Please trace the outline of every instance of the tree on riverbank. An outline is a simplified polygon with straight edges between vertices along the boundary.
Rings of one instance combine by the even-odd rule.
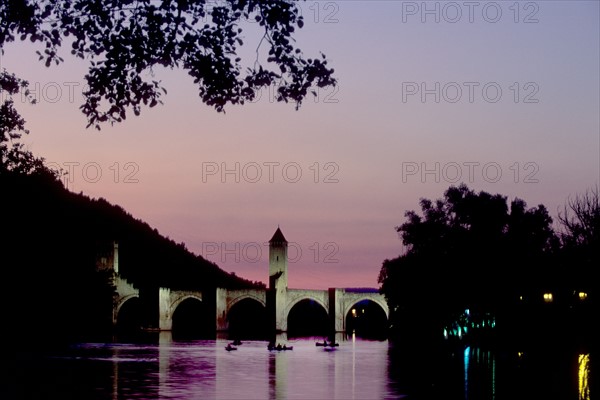
[[[379,276],[382,293],[386,296],[390,309],[394,310],[391,323],[410,320],[430,331],[441,332],[446,321],[467,309],[476,310],[496,310],[536,287],[542,287],[554,281],[556,276],[555,268],[550,256],[558,246],[558,239],[552,228],[552,220],[543,204],[529,209],[523,200],[517,198],[508,203],[506,197],[482,192],[476,193],[465,185],[451,187],[444,193],[444,197],[435,201],[424,199],[420,200],[421,214],[414,211],[406,212],[407,221],[395,228],[407,249],[406,253],[394,259],[384,261]]]
[[[597,281],[595,272],[600,264],[600,195],[598,186],[588,189],[585,193],[577,195],[573,198],[568,199],[558,217],[563,229],[560,233],[564,259],[569,261],[574,273],[579,275],[579,290],[590,291],[597,287]]]

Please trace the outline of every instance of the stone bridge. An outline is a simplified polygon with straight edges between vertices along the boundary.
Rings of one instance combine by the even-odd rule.
[[[269,243],[269,287],[265,289],[230,290],[225,288],[219,288],[209,294],[198,291],[180,291],[167,288],[158,288],[158,326],[153,327],[166,332],[173,328],[173,316],[178,306],[190,298],[215,308],[215,327],[217,331],[227,331],[229,327],[229,315],[240,301],[252,300],[265,309],[276,332],[286,332],[288,328],[288,318],[292,309],[299,303],[305,300],[311,301],[321,306],[327,315],[330,322],[330,328],[336,332],[344,332],[346,328],[346,318],[356,305],[365,301],[369,301],[379,306],[389,320],[389,310],[385,297],[373,289],[355,289],[333,288],[326,290],[294,289],[287,288],[287,271],[288,267],[287,250],[287,242],[279,227]],[[113,253],[99,259],[98,269],[112,269],[117,295],[113,304],[113,323],[116,327],[119,314],[124,304],[133,299],[139,299],[140,291],[120,276],[118,266],[118,244],[114,243]]]
[[[346,329],[346,317],[358,303],[368,300],[380,306],[388,319],[389,317],[389,309],[383,295],[369,291],[360,292],[354,289],[332,288],[327,290],[287,289],[277,300],[281,302],[282,312],[278,313],[275,323],[276,331],[287,332],[288,317],[293,307],[301,301],[308,300],[318,303],[326,312],[335,331],[343,333]],[[267,289],[231,290],[220,288],[217,291],[216,313],[217,331],[228,331],[228,316],[237,303],[243,300],[249,299],[260,303],[263,307],[267,308]]]

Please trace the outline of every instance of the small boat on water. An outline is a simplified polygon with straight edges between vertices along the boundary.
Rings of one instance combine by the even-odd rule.
[[[242,344],[241,340],[237,339],[235,339],[232,343],[232,345],[237,346],[242,345]]]
[[[318,347],[338,347],[340,343],[328,342],[326,340],[322,342],[317,342],[314,344]]]
[[[282,351],[293,350],[293,346],[290,346],[278,344],[276,347],[273,343],[269,343],[268,348],[269,351]]]
[[[225,348],[225,350],[230,351],[237,350],[236,346],[235,348],[230,342]]]

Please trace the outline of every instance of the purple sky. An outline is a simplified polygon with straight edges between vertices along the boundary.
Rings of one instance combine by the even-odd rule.
[[[340,82],[337,89],[321,90],[318,100],[308,99],[297,112],[292,104],[273,103],[266,89],[254,104],[228,107],[222,115],[200,102],[195,85],[183,70],[154,70],[168,90],[164,106],[143,110],[142,115],[115,126],[106,126],[99,132],[85,128],[86,122],[79,109],[86,63],[70,58],[66,45],[64,65],[47,69],[37,59],[34,47],[25,42],[8,46],[0,65],[28,80],[39,102],[34,107],[16,99],[32,133],[24,139],[33,152],[66,169],[73,168],[68,189],[114,202],[197,254],[202,254],[228,271],[253,280],[268,281],[268,241],[279,224],[288,241],[295,242],[290,250],[289,286],[311,288],[377,286],[377,275],[384,259],[398,256],[403,249],[394,228],[404,221],[404,211],[418,208],[419,197],[438,198],[453,183],[465,182],[472,188],[524,199],[531,207],[543,202],[554,216],[566,199],[599,183],[600,4],[596,1],[506,2],[444,2],[358,1],[308,2],[300,4],[307,23],[296,38],[307,54],[318,55],[319,49],[328,56]],[[257,42],[253,24],[248,24],[244,57],[251,62]]]

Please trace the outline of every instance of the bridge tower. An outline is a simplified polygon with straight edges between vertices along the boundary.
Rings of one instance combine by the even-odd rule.
[[[285,308],[287,301],[287,293],[288,247],[288,243],[279,227],[278,228],[269,242],[269,294],[267,297],[267,306],[272,322],[276,331],[285,331],[287,323],[285,312]]]

